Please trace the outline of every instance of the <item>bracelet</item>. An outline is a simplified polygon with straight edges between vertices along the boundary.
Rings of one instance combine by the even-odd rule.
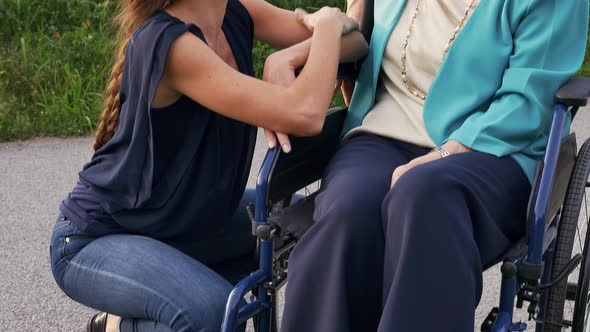
[[[444,158],[449,156],[451,154],[445,148],[441,147],[437,147],[432,150],[440,154],[441,158]]]

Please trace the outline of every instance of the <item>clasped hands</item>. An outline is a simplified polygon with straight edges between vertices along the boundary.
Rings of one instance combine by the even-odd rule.
[[[298,68],[299,64],[306,63],[301,59],[306,60],[309,52],[310,45],[309,41],[287,48],[274,53],[268,57],[265,63],[263,75],[263,80],[277,85],[288,86],[292,84],[296,78],[295,72]],[[347,16],[337,8],[324,7],[314,13],[310,14],[304,10],[299,8],[294,11],[295,19],[313,33],[316,25],[324,18],[337,19],[342,25],[342,34],[345,35],[352,31],[359,30],[358,22]],[[291,145],[288,136],[282,133],[276,133],[265,128],[265,136],[269,147],[274,148],[277,144],[277,140],[284,152],[288,154],[291,150]],[[298,65],[293,65],[293,59],[298,59]],[[335,86],[335,90],[339,87]]]
[[[263,80],[282,86],[288,86],[294,82],[296,78],[295,72],[297,68],[290,61],[294,56],[288,52],[299,52],[302,50],[295,47],[282,50],[275,53],[269,57],[265,63],[263,75]],[[342,20],[343,28],[343,35],[351,31],[358,30],[358,23],[335,8],[325,7],[312,14],[308,14],[304,9],[296,9],[294,13],[298,21],[304,25],[312,32],[316,24],[321,18],[327,15],[336,16]],[[432,150],[432,152],[412,160],[406,164],[398,167],[393,171],[390,187],[392,188],[401,176],[416,166],[442,158],[438,152]],[[285,153],[291,152],[291,146],[288,135],[265,129],[264,132],[269,148],[274,148],[278,143]],[[450,155],[472,151],[469,148],[454,140],[450,140],[442,146]],[[335,90],[339,88],[335,79]]]

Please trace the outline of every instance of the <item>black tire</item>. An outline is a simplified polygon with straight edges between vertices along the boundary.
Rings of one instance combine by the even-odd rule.
[[[590,260],[588,256],[590,241],[589,230],[587,230],[583,253],[583,258],[577,284],[575,300],[575,307],[573,321],[572,331],[577,332],[586,332],[590,331],[590,308],[589,297],[590,273]]]
[[[571,178],[570,179],[561,213],[556,238],[553,261],[549,278],[553,281],[571,259],[577,227],[582,203],[585,198],[585,192],[586,186],[590,172],[590,140],[587,140],[582,147],[577,155]],[[564,308],[566,299],[567,287],[567,278],[554,287],[550,288],[547,295],[545,304],[544,327],[544,332],[561,332],[563,327],[562,324],[564,317]]]

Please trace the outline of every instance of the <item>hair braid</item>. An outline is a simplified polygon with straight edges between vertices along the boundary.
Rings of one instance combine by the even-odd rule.
[[[122,0],[120,12],[116,19],[119,27],[118,40],[119,48],[116,60],[111,73],[111,78],[105,90],[105,99],[104,108],[98,124],[93,147],[95,151],[99,149],[107,143],[114,135],[118,125],[121,105],[120,104],[120,91],[123,74],[126,50],[133,32],[158,11],[163,9],[172,3],[172,0]]]
[[[106,88],[106,96],[104,108],[97,129],[94,144],[94,150],[98,150],[112,138],[118,125],[120,110],[120,102],[119,93],[123,74],[124,54],[119,57],[111,72],[111,79]]]

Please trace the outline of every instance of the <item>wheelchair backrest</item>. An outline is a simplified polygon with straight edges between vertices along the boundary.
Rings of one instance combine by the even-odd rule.
[[[290,197],[299,190],[321,179],[324,170],[330,160],[337,150],[340,144],[340,136],[346,114],[346,109],[339,108],[330,110],[326,117],[322,131],[319,135],[312,137],[290,137],[292,148],[291,153],[285,154],[281,151],[275,155],[272,166],[272,170],[269,175],[267,195],[266,200],[269,207],[284,200],[290,201]]]

